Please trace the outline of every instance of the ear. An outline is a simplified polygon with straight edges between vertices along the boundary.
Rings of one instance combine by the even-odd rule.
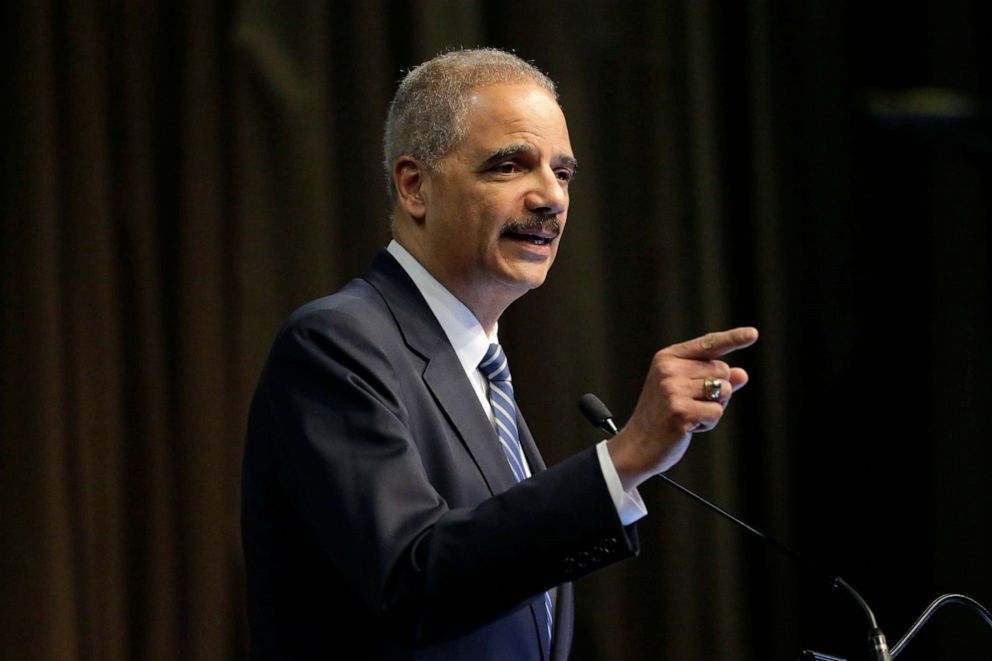
[[[426,200],[429,189],[429,184],[426,167],[420,161],[408,156],[400,156],[394,164],[392,171],[392,177],[398,205],[417,223],[422,223],[426,215]]]

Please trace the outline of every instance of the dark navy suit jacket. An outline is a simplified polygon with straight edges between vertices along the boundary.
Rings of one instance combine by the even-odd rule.
[[[523,420],[518,420],[522,444],[535,476],[517,484],[502,452],[494,431],[444,333],[412,281],[390,255],[383,250],[365,275],[335,294],[299,308],[277,335],[252,404],[243,465],[242,530],[247,575],[249,622],[256,659],[441,659],[543,661],[538,615],[543,592],[558,585],[553,659],[566,659],[572,636],[571,580],[637,552],[636,532],[621,525],[602,476],[594,447],[547,470]]]

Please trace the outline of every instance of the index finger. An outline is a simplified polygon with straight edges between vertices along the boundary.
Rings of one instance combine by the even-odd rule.
[[[751,345],[758,339],[758,332],[756,328],[750,327],[740,327],[717,332],[711,332],[699,337],[680,343],[672,345],[665,350],[681,358],[700,360],[710,360]]]

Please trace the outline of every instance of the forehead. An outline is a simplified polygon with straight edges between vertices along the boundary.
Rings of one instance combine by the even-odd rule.
[[[492,149],[507,144],[524,142],[542,150],[549,149],[557,154],[572,156],[566,121],[558,104],[547,91],[533,83],[514,84],[497,84],[478,88],[469,93],[467,114],[465,120],[466,136],[463,146],[478,149]]]

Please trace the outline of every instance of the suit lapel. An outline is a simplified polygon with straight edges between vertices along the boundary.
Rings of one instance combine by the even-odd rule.
[[[499,444],[498,436],[481,406],[447,337],[414,283],[394,258],[387,251],[381,250],[364,277],[380,294],[391,311],[408,347],[427,361],[422,378],[469,452],[493,495],[513,487],[517,482]],[[564,592],[560,591],[555,626],[563,628],[556,635],[554,659],[564,658],[571,643],[571,586],[564,586]],[[545,470],[545,466],[531,434],[518,410],[517,420],[521,445],[533,474]],[[530,609],[539,638],[545,636],[534,605]]]
[[[500,446],[496,433],[478,401],[453,350],[449,348],[451,359],[444,356],[437,356],[429,362],[424,374],[424,379],[469,451],[493,494],[501,493],[516,484],[516,480]]]
[[[422,375],[426,385],[472,457],[492,493],[500,493],[517,483],[502,452],[495,432],[478,401],[453,348],[417,287],[396,260],[387,251],[381,250],[364,277],[382,296],[393,315],[408,347],[426,360],[426,366]]]

